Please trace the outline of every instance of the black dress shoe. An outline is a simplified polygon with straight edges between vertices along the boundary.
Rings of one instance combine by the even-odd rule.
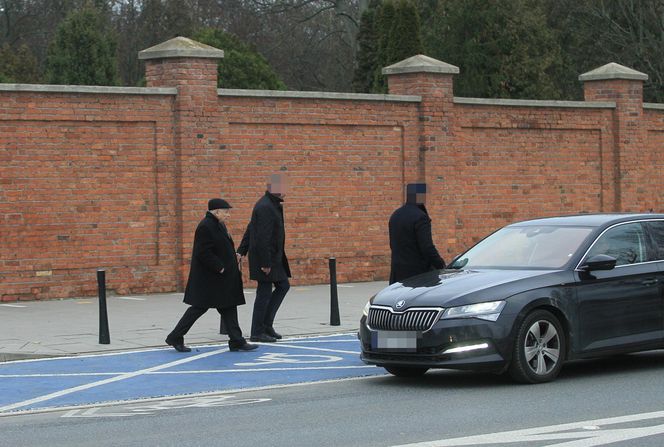
[[[264,333],[264,334],[259,335],[250,337],[250,341],[255,342],[273,343],[277,341],[277,339],[276,338]]]
[[[268,329],[267,327],[265,333],[270,336],[278,340],[282,339],[282,335],[276,332],[273,328],[269,327]]]
[[[172,343],[167,340],[166,339],[166,343],[174,348],[176,351],[181,352],[190,352],[192,348],[187,347],[183,342],[173,343]]]
[[[229,350],[233,352],[242,351],[251,351],[256,349],[260,346],[254,344],[246,343],[242,344],[244,345],[234,346],[229,348]]]

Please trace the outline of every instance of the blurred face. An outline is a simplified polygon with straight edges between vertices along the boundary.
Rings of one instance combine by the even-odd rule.
[[[270,176],[269,182],[267,186],[269,192],[276,196],[280,198],[284,198],[286,194],[287,190],[287,178],[285,174],[274,174]]]
[[[423,204],[427,203],[426,202],[426,184],[422,183],[416,183],[412,184],[407,184],[407,203]]]
[[[228,209],[215,209],[217,210],[212,210],[211,213],[221,222],[223,222],[227,220],[230,216],[230,210]]]

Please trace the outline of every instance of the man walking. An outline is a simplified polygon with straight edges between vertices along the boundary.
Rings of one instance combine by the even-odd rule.
[[[389,230],[391,253],[391,270],[389,284],[401,281],[412,276],[432,270],[445,268],[445,263],[432,241],[431,222],[425,206],[426,184],[422,183],[407,184],[406,203],[392,214],[389,221]]]
[[[287,258],[285,252],[285,229],[282,203],[286,193],[286,176],[282,174],[273,174],[270,178],[265,195],[255,203],[251,219],[237,253],[243,256],[249,253],[249,261],[250,279],[257,281],[256,297],[253,310],[251,334],[250,340],[260,342],[275,342],[283,337],[273,329],[273,325],[276,314],[290,286],[288,279],[291,275]]]
[[[229,218],[231,205],[223,199],[215,198],[208,201],[208,211],[198,226],[195,233],[189,277],[184,296],[184,302],[190,305],[176,326],[166,339],[166,343],[180,352],[188,352],[192,350],[184,344],[184,336],[198,319],[210,308],[216,308],[223,320],[229,336],[229,351],[248,351],[256,349],[258,345],[247,343],[242,334],[238,321],[237,306],[245,303],[242,280],[233,241],[226,228],[225,221]]]

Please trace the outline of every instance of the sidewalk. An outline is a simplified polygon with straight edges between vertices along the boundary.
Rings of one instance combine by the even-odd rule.
[[[164,340],[187,308],[182,301],[183,293],[107,297],[110,344],[99,344],[99,307],[97,298],[92,298],[6,303],[0,304],[0,362],[21,359],[69,355],[97,352],[106,352],[166,346]],[[330,326],[330,285],[292,286],[277,315],[274,328],[284,336],[317,335],[357,331],[362,310],[368,299],[387,285],[386,281],[338,284],[338,297],[341,326]],[[212,309],[197,321],[185,338],[186,344],[191,345],[222,342],[227,340],[227,336],[219,334],[220,317],[216,310]],[[239,320],[245,336],[249,336],[255,289],[245,289],[247,304],[238,308]]]

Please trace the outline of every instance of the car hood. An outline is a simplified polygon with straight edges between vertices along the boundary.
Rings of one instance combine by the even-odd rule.
[[[396,310],[396,304],[403,300],[397,310],[403,310],[412,307],[449,307],[487,301],[501,300],[520,292],[544,285],[541,281],[532,281],[533,278],[549,276],[554,271],[545,270],[441,270],[425,273],[391,285],[379,292],[374,298],[372,304],[388,306]]]

